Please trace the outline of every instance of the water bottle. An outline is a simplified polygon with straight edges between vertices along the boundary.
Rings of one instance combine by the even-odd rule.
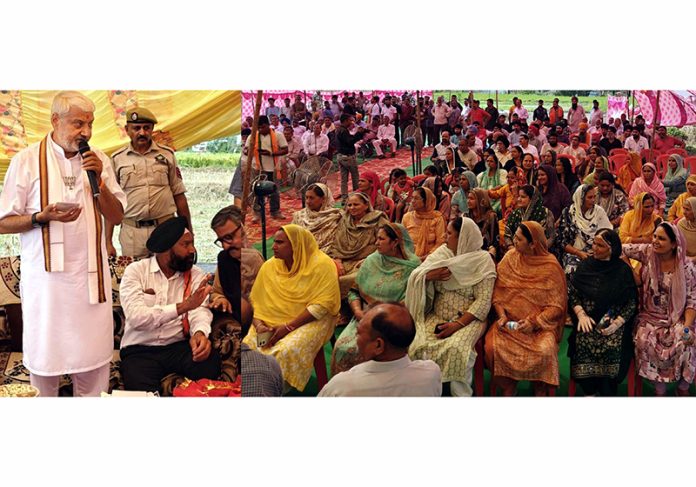
[[[505,325],[509,330],[516,330],[518,327],[518,323],[519,322],[515,321],[510,320],[512,321],[507,321]]]
[[[682,340],[683,341],[687,342],[690,338],[690,329],[687,327],[685,327],[683,331]]]

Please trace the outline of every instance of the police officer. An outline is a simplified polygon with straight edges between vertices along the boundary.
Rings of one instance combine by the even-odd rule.
[[[156,143],[152,139],[153,130],[157,120],[149,110],[139,107],[127,111],[126,131],[131,140],[129,145],[116,151],[112,156],[112,163],[117,181],[127,196],[127,205],[121,227],[119,238],[123,255],[143,258],[149,254],[145,244],[156,226],[176,215],[185,217],[191,230],[191,218],[181,173],[177,165],[173,149]],[[113,226],[106,223],[107,249],[110,256],[116,256],[116,251],[112,243]]]

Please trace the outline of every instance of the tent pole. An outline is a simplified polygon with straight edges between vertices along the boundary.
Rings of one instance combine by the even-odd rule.
[[[263,94],[263,90],[258,90],[256,98],[252,128],[247,156],[246,166],[243,170],[244,179],[243,180],[242,217],[242,222],[244,222],[248,211],[248,202],[251,189],[251,173],[252,163],[256,147],[258,128],[258,123]]]
[[[657,91],[656,99],[656,103],[652,126],[653,132],[654,135],[656,132],[656,125],[658,120],[659,104],[660,90]],[[650,144],[649,158],[649,162],[652,162],[653,149],[654,141],[654,136],[653,139],[653,143]]]
[[[422,131],[421,126],[421,114],[419,104],[420,94],[420,90],[416,90],[416,118],[417,130],[421,130],[421,137],[424,144],[425,135]],[[414,141],[415,156],[413,172],[415,177],[416,174],[420,174],[421,168],[421,150],[415,147],[415,139]]]
[[[630,122],[632,126],[634,121],[635,103],[635,90],[632,90],[631,93],[632,101],[632,105],[630,121]]]
[[[496,90],[495,93],[496,109],[497,110],[499,109],[498,90]]]

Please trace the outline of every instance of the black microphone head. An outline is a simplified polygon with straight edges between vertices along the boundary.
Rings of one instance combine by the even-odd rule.
[[[79,142],[78,146],[78,150],[80,154],[83,154],[91,150],[89,145],[87,141],[83,139],[82,138]]]

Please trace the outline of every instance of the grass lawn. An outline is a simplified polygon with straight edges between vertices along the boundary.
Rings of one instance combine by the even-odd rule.
[[[533,110],[537,108],[539,99],[544,100],[544,107],[548,110],[551,106],[554,98],[559,98],[559,105],[564,109],[565,114],[571,104],[571,96],[558,96],[544,92],[499,92],[498,97],[498,109],[506,113],[513,104],[512,99],[516,96],[522,99],[522,102],[532,118]],[[589,113],[592,108],[592,101],[596,99],[599,103],[600,108],[605,112],[607,108],[607,96],[599,96],[593,97],[579,96],[579,103],[584,107],[589,119]],[[481,108],[486,108],[486,99],[490,98],[495,101],[496,97],[496,91],[474,91],[474,98],[480,101]],[[461,104],[463,99],[468,98],[468,91],[435,91],[434,96],[445,96],[445,100],[449,101],[451,95],[456,95]]]

